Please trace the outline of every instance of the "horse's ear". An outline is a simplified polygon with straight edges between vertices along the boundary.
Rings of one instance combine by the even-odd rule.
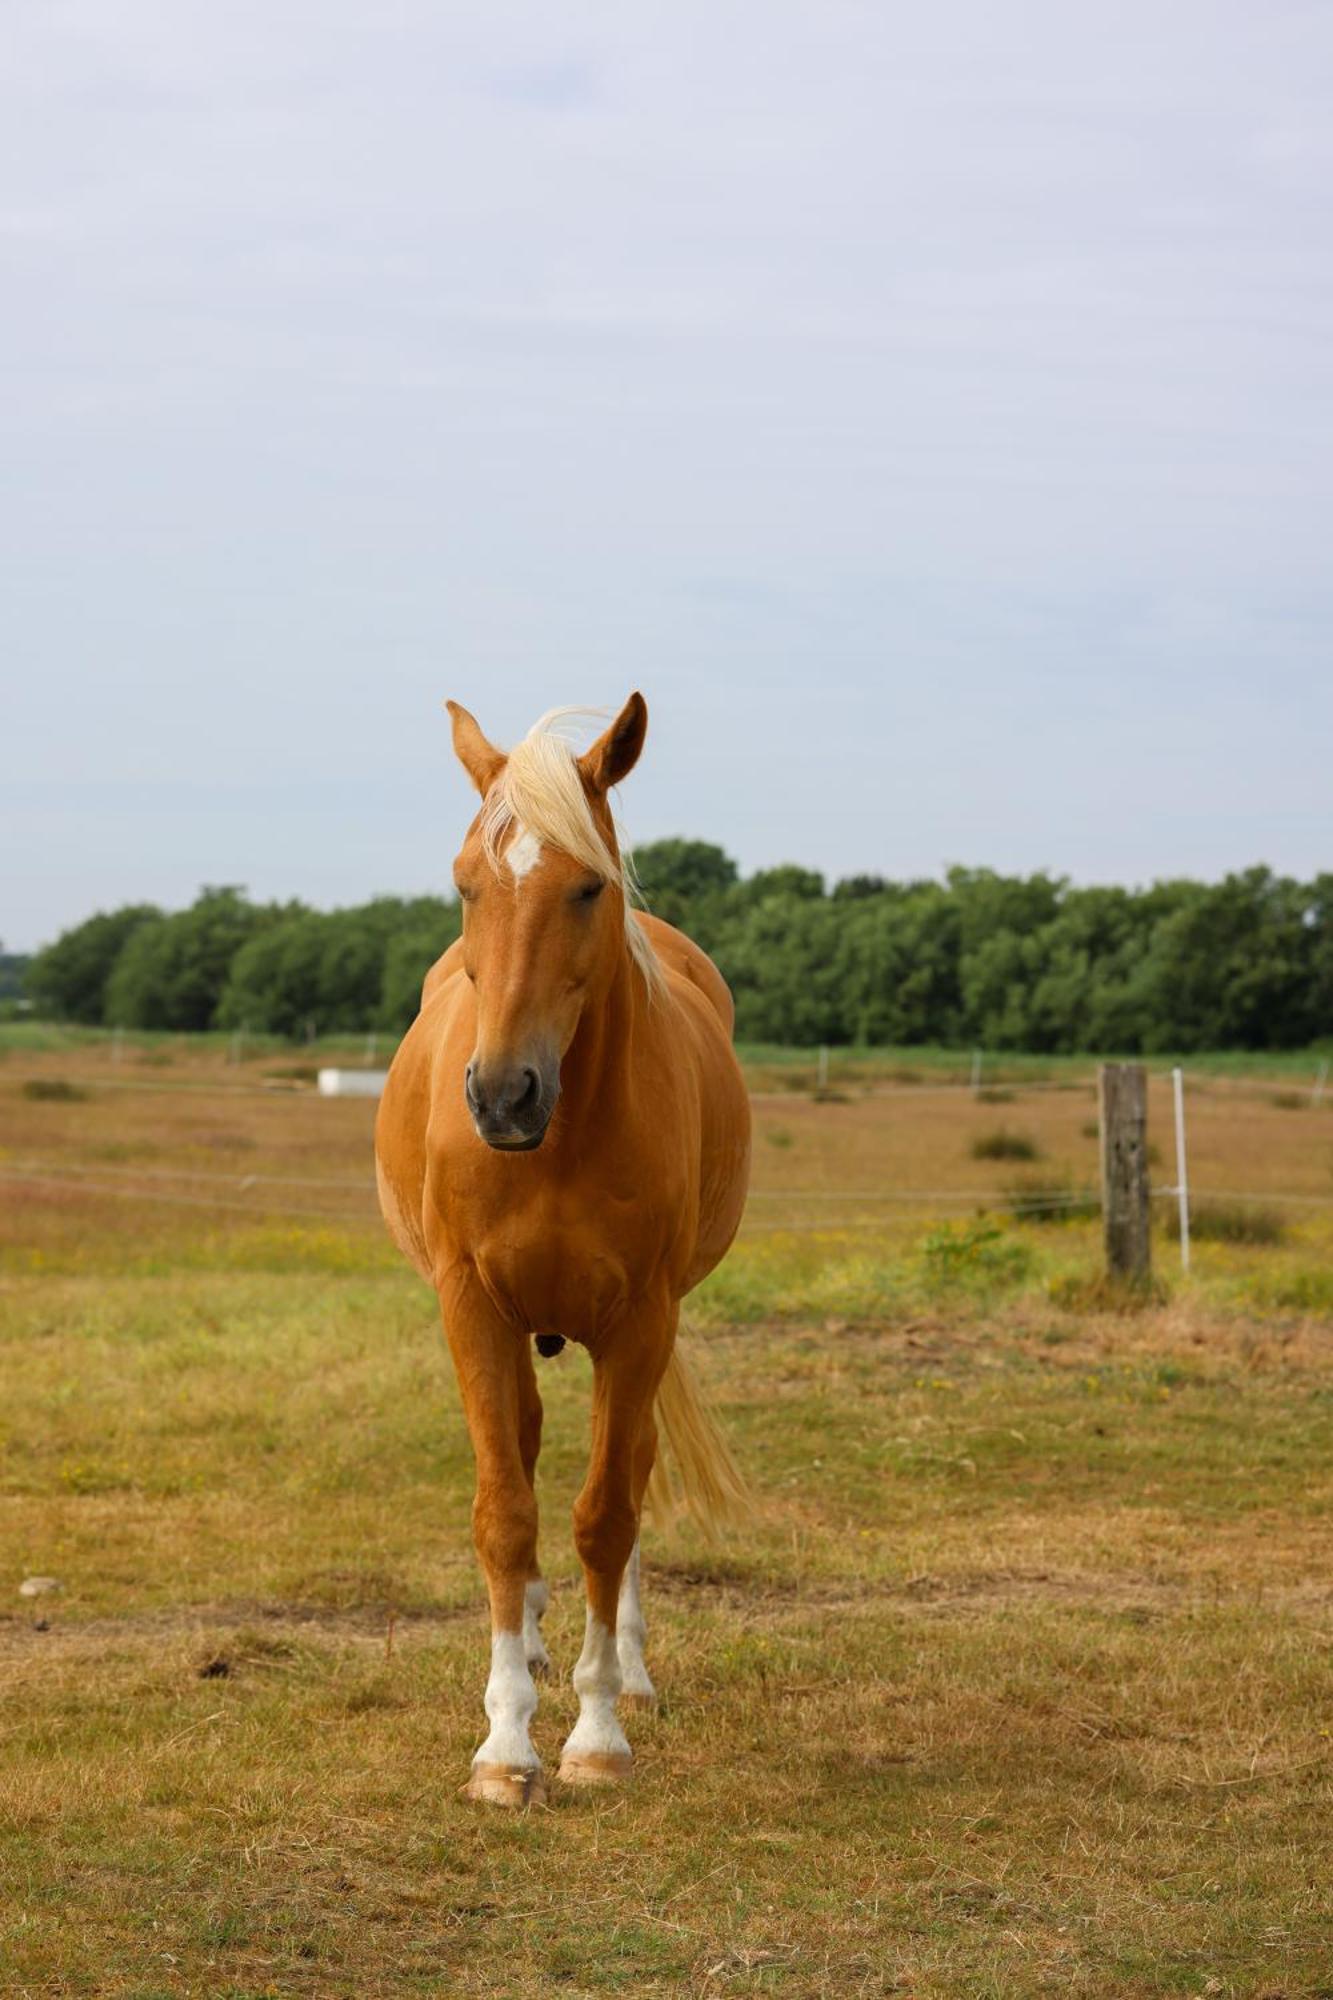
[[[612,725],[579,759],[580,766],[594,793],[603,794],[627,775],[638,761],[645,739],[647,724],[647,705],[642,695],[636,691],[632,694]]]
[[[505,761],[505,754],[488,740],[470,712],[454,701],[448,700],[445,705],[452,719],[452,739],[455,752],[483,799]]]

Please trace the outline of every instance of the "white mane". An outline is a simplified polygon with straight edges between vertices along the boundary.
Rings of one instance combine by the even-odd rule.
[[[631,957],[642,972],[650,998],[662,990],[662,970],[646,933],[633,916],[633,906],[642,900],[634,874],[631,854],[617,823],[618,856],[608,847],[593,818],[577,762],[577,754],[568,737],[559,732],[559,725],[599,718],[597,711],[559,707],[542,716],[508,755],[506,763],[487,794],[482,809],[480,830],[486,859],[499,872],[502,842],[511,828],[515,841],[527,832],[541,843],[571,856],[607,883],[620,887],[623,898],[626,941]]]

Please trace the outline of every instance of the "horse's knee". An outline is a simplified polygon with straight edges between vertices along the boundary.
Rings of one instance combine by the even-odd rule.
[[[573,1509],[574,1540],[579,1556],[586,1568],[601,1573],[620,1572],[628,1560],[638,1533],[638,1524],[634,1508],[627,1496],[601,1491],[580,1495]]]
[[[478,1555],[487,1573],[532,1573],[535,1566],[538,1524],[536,1501],[526,1482],[519,1487],[501,1492],[486,1486],[479,1488],[473,1507],[473,1530]]]

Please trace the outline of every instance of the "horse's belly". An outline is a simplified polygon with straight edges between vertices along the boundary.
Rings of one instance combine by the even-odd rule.
[[[698,1228],[684,1290],[690,1291],[717,1266],[731,1245],[743,1215],[748,1188],[751,1145],[749,1101],[740,1074],[729,1049],[719,1086],[705,1095],[700,1168]]]

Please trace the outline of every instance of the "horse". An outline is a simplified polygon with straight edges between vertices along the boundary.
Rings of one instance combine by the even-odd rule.
[[[638,1534],[646,1496],[681,1495],[701,1520],[717,1522],[744,1507],[744,1485],[676,1341],[682,1300],[720,1261],[733,1240],[748,1192],[750,1104],[732,1044],[733,1000],[715,965],[687,936],[641,909],[607,796],[640,759],[648,709],[637,691],[589,749],[578,755],[567,736],[569,709],[545,715],[508,754],[490,743],[469,711],[449,701],[454,751],[482,799],[454,865],[462,933],[426,976],[420,1012],[394,1057],[378,1111],[374,1149],[381,1209],[393,1241],[436,1291],[475,1457],[474,1541],[490,1598],[491,1658],[483,1703],[490,1730],[474,1755],[466,1794],[475,1801],[521,1808],[546,1798],[542,1766],[531,1737],[539,1679],[551,1669],[539,1626],[549,1595],[539,1565],[535,1479],[543,1416],[533,1356],[579,1342],[592,1357],[591,1450],[572,1525],[587,1597],[583,1647],[572,1677],[580,1706],[557,1771],[567,1785],[609,1784],[629,1777],[634,1761],[616,1706],[655,1703],[645,1659]],[[658,1460],[659,1422],[677,1464],[678,1484]]]

